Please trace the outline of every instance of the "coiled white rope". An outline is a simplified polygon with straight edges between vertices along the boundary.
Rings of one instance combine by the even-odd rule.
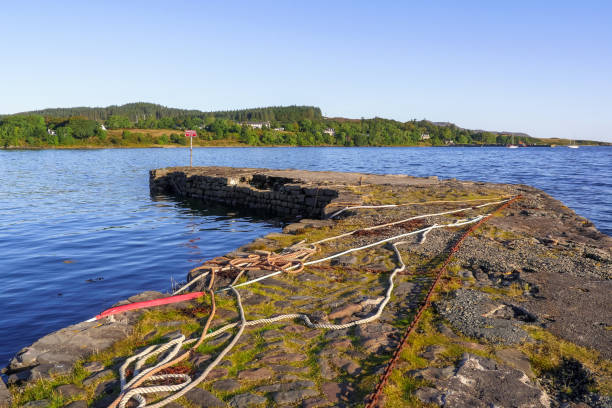
[[[196,341],[196,339],[191,339],[185,342],[185,336],[181,335],[167,343],[159,346],[152,346],[146,349],[137,355],[130,358],[120,367],[121,391],[128,389],[119,402],[119,407],[124,408],[131,398],[135,399],[139,402],[138,408],[159,408],[181,397],[195,387],[207,377],[210,372],[224,357],[235,345],[242,333],[246,324],[246,320],[242,306],[240,295],[237,290],[232,288],[236,297],[240,314],[241,324],[237,333],[232,340],[213,361],[195,380],[191,381],[191,378],[185,374],[163,374],[150,377],[145,381],[165,380],[175,378],[188,378],[183,383],[171,385],[159,385],[129,389],[129,386],[135,382],[147,373],[169,361],[176,355],[182,346]],[[136,360],[135,372],[148,359],[155,356],[174,345],[175,347],[164,358],[163,360],[146,370],[137,375],[127,384],[125,384],[125,372],[131,361]],[[177,392],[160,401],[151,405],[146,405],[146,400],[142,394],[165,392],[172,392],[177,390]],[[243,272],[242,270],[230,285],[230,287],[239,280]]]
[[[121,391],[127,389],[138,380],[156,367],[164,364],[176,356],[184,344],[185,336],[182,335],[162,345],[149,347],[133,357],[128,358],[120,368],[120,375]],[[142,394],[177,391],[181,390],[191,382],[191,378],[187,375],[165,374],[149,377],[148,381],[172,379],[175,378],[182,378],[186,380],[183,383],[174,385],[161,385],[146,387],[140,387],[128,390],[120,402],[119,407],[124,408],[128,401],[133,397],[139,402],[138,408],[146,406],[146,401]],[[142,372],[138,373],[138,371],[147,360],[169,349],[171,349],[162,360],[155,365]],[[130,382],[126,384],[126,370],[132,361],[136,361],[134,372],[134,376]]]

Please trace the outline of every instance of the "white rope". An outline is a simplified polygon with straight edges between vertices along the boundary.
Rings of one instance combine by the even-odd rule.
[[[499,201],[486,203],[476,206],[435,213],[420,215],[411,217],[401,220],[383,224],[381,224],[356,230],[350,231],[346,233],[335,236],[322,239],[311,244],[314,245],[349,236],[361,231],[367,231],[374,230],[407,222],[414,220],[437,216],[448,215],[473,209],[504,203],[508,201],[508,199]],[[352,208],[379,208],[381,207],[371,206],[363,207],[349,207]],[[405,205],[404,203],[399,205],[390,205],[394,207]],[[384,208],[389,206],[380,206]]]
[[[172,359],[179,351],[186,336],[182,335],[162,345],[156,347],[151,351],[149,353],[143,354],[137,359],[134,372],[134,377],[124,387],[129,387],[136,381],[154,368],[152,367],[141,372],[138,371],[150,357],[153,357],[171,348],[173,349],[160,361],[158,365],[164,364]],[[123,377],[125,382],[125,374]],[[126,367],[128,366],[124,363]]]
[[[138,408],[156,408],[164,406],[171,401],[179,398],[206,378],[213,369],[237,343],[246,326],[269,323],[290,319],[302,319],[308,327],[313,328],[336,330],[344,329],[374,321],[382,315],[385,307],[390,300],[394,286],[394,277],[406,268],[397,246],[406,242],[405,241],[392,244],[400,266],[395,268],[389,276],[389,284],[383,301],[379,303],[376,313],[366,318],[339,325],[329,324],[316,324],[311,321],[308,315],[300,313],[282,315],[271,318],[261,319],[253,321],[246,321],[240,295],[234,286],[229,286],[236,296],[240,319],[239,330],[230,342],[209,365],[195,381],[191,381],[190,377],[184,374],[166,374],[153,376],[147,381],[165,380],[171,378],[181,378],[185,380],[181,384],[140,387],[128,391],[122,399],[119,406],[123,408],[131,398],[135,398],[139,403]],[[152,346],[137,355],[129,359],[121,366],[120,371],[122,390],[126,388],[138,378],[142,377],[145,373],[162,364],[161,362],[135,377],[125,386],[125,370],[133,360],[144,361],[160,353],[164,349],[169,349],[173,344],[186,345],[196,340],[183,341],[185,336],[181,336],[151,352]],[[179,391],[169,397],[155,404],[147,405],[142,394]],[[238,325],[238,323],[232,323],[206,335],[205,338],[213,337]],[[170,353],[173,357],[176,354]],[[164,362],[169,358],[165,357]]]
[[[401,241],[391,244],[400,265],[392,271],[388,279],[389,284],[384,298],[378,305],[376,313],[365,318],[341,324],[313,323],[307,314],[299,313],[281,315],[270,318],[248,321],[245,317],[240,295],[235,284],[242,275],[242,270],[227,289],[232,290],[236,296],[240,318],[240,322],[228,324],[213,332],[205,335],[204,339],[216,336],[239,325],[238,331],[232,340],[194,381],[187,380],[180,384],[140,387],[127,391],[120,402],[119,407],[124,408],[131,398],[135,398],[139,403],[138,408],[159,408],[180,397],[199,384],[236,344],[243,332],[245,327],[291,319],[301,319],[307,327],[317,329],[340,330],[368,323],[378,319],[382,314],[392,295],[395,276],[406,268],[397,246],[407,241]],[[149,347],[137,355],[127,359],[120,368],[122,391],[153,369],[165,363],[175,356],[182,346],[192,343],[197,339],[184,340],[186,338],[182,335],[163,345]],[[477,222],[485,216],[481,215],[469,220],[459,220],[453,223],[442,225],[436,224],[418,231],[402,234],[325,258],[305,263],[305,265],[310,265],[328,260],[349,252],[360,250],[408,236],[422,233],[421,242],[423,242],[425,234],[436,228],[453,227],[465,225]],[[146,370],[137,374],[137,370],[145,361],[169,348],[173,348],[163,360]],[[178,391],[176,393],[152,405],[146,405],[146,401],[141,394]],[[129,383],[125,384],[125,372],[131,361],[136,361],[135,375]],[[164,375],[153,376],[146,381],[151,381],[172,378],[184,378],[173,374],[162,374]],[[254,283],[254,280],[244,283]]]
[[[391,244],[398,260],[399,266],[395,268],[389,276],[389,284],[384,298],[378,305],[376,313],[368,317],[343,324],[337,324],[313,323],[308,315],[302,313],[286,314],[268,318],[250,321],[246,321],[240,295],[236,288],[251,284],[281,273],[281,270],[241,284],[236,284],[242,275],[244,270],[240,272],[229,286],[218,291],[232,290],[236,296],[239,312],[240,322],[230,323],[204,336],[205,339],[216,336],[239,325],[238,331],[231,341],[196,379],[192,381],[187,374],[165,374],[153,376],[145,381],[154,381],[170,379],[183,379],[183,383],[171,385],[160,385],[134,388],[125,393],[119,404],[119,408],[124,408],[129,400],[133,398],[137,400],[139,408],[159,408],[180,397],[196,386],[206,378],[211,371],[235,345],[244,331],[245,327],[291,319],[301,319],[307,327],[314,328],[336,330],[349,328],[358,325],[365,324],[380,318],[392,295],[395,276],[406,268],[397,246],[407,242],[401,241]],[[182,335],[164,344],[148,347],[138,354],[127,359],[120,368],[120,380],[122,392],[149,372],[174,358],[183,346],[193,343],[196,339],[184,340],[186,336]],[[313,265],[353,252],[358,251],[416,234],[422,234],[418,243],[423,243],[427,234],[434,229],[441,228],[462,226],[480,221],[485,215],[480,215],[471,219],[465,220],[458,220],[452,223],[440,225],[435,224],[422,229],[398,235],[356,248],[351,249],[320,259],[304,263],[304,266]],[[147,405],[142,394],[178,391],[155,404]],[[139,373],[139,371],[147,360],[169,349],[171,349],[160,362]],[[131,362],[135,362],[134,377],[126,384],[126,372]],[[207,272],[195,278],[174,293],[177,293],[187,288],[195,281],[204,277]],[[432,215],[419,216],[423,217],[446,214],[441,213]],[[479,208],[495,203],[489,203],[475,208]],[[288,269],[295,269],[297,265]],[[452,210],[458,212],[463,210]]]
[[[155,381],[171,379],[175,378],[184,380],[183,382],[175,385],[160,385],[145,387],[139,387],[129,391],[125,395],[120,404],[120,407],[125,407],[130,398],[135,398],[139,403],[138,408],[145,407],[146,405],[146,399],[141,395],[143,394],[180,391],[185,387],[192,382],[191,377],[186,374],[164,374],[162,375],[151,376],[147,381]],[[162,406],[167,404],[165,402]]]
[[[364,209],[385,208],[392,208],[400,206],[397,204],[390,204],[388,205],[366,205],[354,206],[346,207],[330,215],[328,218],[331,219],[337,216],[343,212],[348,210],[355,209]]]
[[[373,230],[390,226],[407,222],[413,220],[451,214],[503,203],[509,201],[509,199],[498,201],[490,202],[475,206],[453,210],[416,216],[393,222],[360,229],[324,239],[314,242],[308,245],[315,245],[337,239],[352,235],[361,230]],[[236,287],[243,287],[280,274],[284,271],[276,271],[255,279],[233,286]],[[429,227],[413,232],[416,233],[423,233],[420,244],[425,241],[425,237],[429,231]],[[173,294],[175,294],[185,289],[197,281],[201,275],[193,279]],[[312,261],[303,264],[306,266],[318,263],[317,261]],[[231,290],[227,287],[217,291],[217,293],[229,290]],[[286,268],[286,272],[295,269],[295,267]],[[389,206],[369,206],[373,208],[387,207]],[[392,206],[398,206],[409,205],[407,204],[401,204],[397,205],[389,205]],[[345,253],[337,254],[334,256],[340,256]],[[480,201],[483,199],[478,199],[476,201]],[[292,245],[295,246],[301,243]],[[332,258],[327,258],[328,260]]]
[[[360,247],[351,249],[320,259],[306,262],[302,265],[306,266],[313,265],[339,257],[346,254],[358,251],[382,244],[397,239],[421,233],[424,233],[419,242],[422,243],[425,241],[425,235],[432,230],[437,228],[454,227],[465,225],[476,222],[485,217],[486,215],[482,216],[478,216],[470,220],[441,225],[435,224],[429,227],[402,234],[388,238]],[[258,282],[277,275],[283,272],[283,271],[276,271],[263,276],[234,286],[235,287],[240,287],[249,285],[253,283]],[[230,287],[218,289],[216,293],[218,293],[230,290]],[[289,271],[297,267],[288,267],[285,271]]]
[[[172,378],[182,378],[187,377],[187,380],[182,383],[173,385],[162,385],[134,388],[125,393],[121,399],[119,405],[120,408],[124,408],[131,398],[135,398],[139,403],[138,408],[148,407],[149,408],[160,408],[184,395],[205,379],[210,372],[224,357],[235,345],[239,339],[246,325],[246,320],[239,293],[232,286],[242,275],[243,271],[241,271],[230,285],[231,286],[237,298],[237,302],[240,313],[241,325],[237,333],[230,343],[200,375],[193,382],[189,376],[182,374],[163,374],[150,377],[146,381],[164,380]],[[122,392],[132,384],[148,372],[164,364],[174,357],[180,348],[195,341],[197,339],[191,339],[185,342],[185,337],[182,335],[148,353],[150,347],[137,355],[129,359],[120,367],[121,387]],[[177,346],[163,360],[141,373],[135,376],[128,384],[124,385],[125,371],[132,360],[138,359],[136,364],[135,371],[145,361],[154,356],[171,347],[173,345]],[[146,400],[141,394],[164,392],[172,392],[177,390],[177,392],[154,404],[150,405],[146,405]]]
[[[284,271],[280,270],[279,270],[255,279],[233,286],[236,287],[240,287],[249,285],[253,283],[255,283],[273,276],[275,276],[282,273]],[[227,287],[221,289],[217,291],[217,293],[229,290],[231,288]],[[290,267],[286,269],[288,270],[286,271],[294,269],[294,267]]]
[[[177,354],[184,343],[185,337],[186,336],[182,335],[162,345],[149,347],[139,354],[128,359],[124,363],[120,368],[120,379],[122,391],[130,386],[149,372],[155,368],[164,364],[171,360]],[[184,383],[177,389],[177,385],[169,386],[141,387],[129,390],[122,399],[119,404],[119,408],[124,408],[132,396],[136,394],[143,394],[155,392],[170,391],[176,391],[192,381],[187,375],[188,381]],[[139,373],[137,372],[148,359],[161,353],[169,348],[173,348],[162,360],[155,365]],[[126,370],[130,363],[136,359],[133,379],[125,385]],[[146,381],[176,378],[174,374],[163,374],[161,375],[153,376]],[[138,407],[144,407],[146,403],[144,397],[136,398],[139,402]]]
[[[418,243],[419,243],[419,245],[424,243],[426,239],[427,234],[434,228],[428,228],[423,231]]]
[[[448,224],[439,225],[435,224],[426,228],[398,235],[356,248],[352,248],[342,252],[317,260],[304,263],[304,266],[312,265],[329,260],[354,252],[369,248],[391,241],[401,238],[421,233],[430,230],[438,228],[451,227],[461,226],[473,223],[478,221],[485,216],[478,216],[472,219]]]
[[[452,200],[440,200],[419,202],[403,203],[398,204],[376,205],[367,205],[349,206],[342,209],[330,215],[327,219],[332,219],[345,211],[355,209],[368,209],[389,208],[393,208],[411,205],[420,205],[436,203],[455,203],[464,202],[483,201],[491,198],[482,198],[480,199],[458,200],[450,201]]]
[[[208,271],[197,276],[188,282],[180,288],[172,293],[175,295],[186,289],[199,280],[203,279],[205,277],[210,273]]]

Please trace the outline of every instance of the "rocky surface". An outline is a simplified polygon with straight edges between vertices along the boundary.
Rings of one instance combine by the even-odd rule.
[[[57,331],[42,338],[30,346],[23,349],[11,360],[8,369],[8,384],[17,384],[69,373],[73,370],[75,363],[85,358],[96,351],[106,349],[118,341],[126,338],[132,333],[134,324],[138,320],[139,312],[123,314],[115,318],[92,322],[82,322]],[[117,305],[153,299],[165,296],[158,292],[145,292],[118,303]],[[99,364],[94,363],[88,367],[94,371],[100,368]]]
[[[522,371],[501,365],[492,360],[466,353],[458,365],[441,368],[427,368],[411,374],[417,378],[423,378],[430,382],[432,386],[420,388],[415,395],[425,403],[433,403],[445,407],[478,407],[487,408],[493,406],[511,406],[521,408],[533,408],[550,407],[550,401],[548,395],[534,384]]]
[[[185,399],[190,402],[193,406],[205,408],[216,408],[224,407],[227,405],[222,401],[220,400],[211,393],[207,391],[200,388],[194,388],[185,394]]]
[[[440,303],[438,309],[442,316],[446,318],[455,329],[470,337],[481,339],[494,343],[515,344],[523,342],[527,337],[527,332],[520,327],[523,322],[533,322],[537,320],[532,314],[514,305],[492,301],[487,294],[474,290],[460,289],[454,293],[453,298]]]
[[[7,408],[10,406],[12,399],[10,394],[6,386],[3,381],[0,381],[0,408]]]
[[[506,407],[609,406],[612,387],[612,309],[609,302],[612,285],[612,240],[550,196],[530,187],[394,176],[279,170],[211,168],[173,168],[151,171],[151,193],[168,193],[247,207],[290,218],[282,234],[271,234],[228,254],[239,257],[261,250],[276,251],[303,240],[308,242],[352,230],[424,214],[465,207],[463,213],[400,224],[373,231],[364,231],[320,246],[315,259],[430,225],[486,213],[462,203],[426,203],[381,210],[347,210],[335,219],[313,219],[334,213],[347,204],[380,204],[504,197],[520,194],[524,196],[465,240],[422,322],[414,332],[380,401],[381,406],[417,406],[421,405]],[[230,406],[235,407],[297,407],[362,406],[428,290],[441,259],[465,229],[434,229],[423,243],[418,237],[407,237],[400,250],[408,269],[396,278],[393,296],[379,320],[343,330],[311,330],[295,320],[248,327],[235,347],[196,389],[166,407]],[[13,397],[13,406],[107,406],[119,393],[118,368],[128,356],[180,334],[195,338],[208,314],[208,304],[195,301],[146,311],[126,313],[92,323],[80,323],[46,336],[20,352],[5,370],[11,390],[10,395],[0,386],[0,407]],[[386,292],[389,271],[398,265],[390,246],[379,246],[307,268],[299,274],[282,274],[239,289],[248,320],[288,313],[307,313],[313,321],[341,324],[372,315]],[[235,332],[229,331],[201,345],[178,370],[195,378],[231,340]],[[212,326],[216,328],[239,319],[233,295],[227,291],[216,296],[217,310]],[[133,302],[165,296],[156,292],[145,292],[120,303]],[[269,271],[248,270],[244,279],[259,278]],[[227,286],[231,277],[219,274],[215,287]],[[38,378],[46,385],[44,391],[34,392]],[[204,289],[207,281],[201,280],[193,289]],[[162,393],[146,396],[152,400],[165,397]]]

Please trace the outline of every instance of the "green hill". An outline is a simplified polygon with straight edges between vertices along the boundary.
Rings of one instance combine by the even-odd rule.
[[[62,118],[79,116],[98,121],[106,121],[112,116],[125,116],[134,124],[144,120],[183,117],[197,117],[201,118],[210,117],[229,119],[239,121],[285,121],[289,120],[294,121],[305,119],[322,119],[321,111],[318,107],[305,106],[270,107],[235,110],[206,112],[198,110],[188,110],[168,107],[156,104],[141,102],[118,105],[113,105],[105,107],[89,107],[51,108],[20,113],[16,115],[37,115],[54,118]]]
[[[551,143],[522,133],[464,129],[448,122],[434,122],[426,120],[402,122],[378,117],[367,119],[327,118],[322,116],[320,108],[312,106],[283,106],[209,112],[171,108],[155,104],[139,102],[119,106],[59,108],[38,110],[0,117],[0,147],[6,148],[49,147],[119,147],[169,145],[183,145],[187,143],[183,133],[186,128],[198,131],[194,145],[241,145],[332,146],[429,146],[462,145],[505,145],[512,142],[530,145],[543,145]],[[598,142],[581,141],[581,144],[606,144]]]

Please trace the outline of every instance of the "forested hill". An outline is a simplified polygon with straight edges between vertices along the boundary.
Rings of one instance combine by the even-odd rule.
[[[188,141],[183,134],[186,129],[196,130],[197,136],[193,143],[200,146],[220,145],[348,146],[404,146],[491,145],[519,144],[523,145],[568,144],[567,140],[544,141],[523,133],[497,132],[464,129],[451,123],[412,120],[405,122],[382,118],[356,119],[322,117],[320,108],[309,106],[267,107],[250,109],[208,112],[178,109],[147,103],[132,103],[126,105],[97,108],[80,107],[72,108],[47,109],[0,117],[0,148],[55,147],[112,147],[186,145]],[[599,142],[577,141],[582,144],[600,144]]]
[[[18,115],[37,115],[54,118],[65,118],[78,116],[97,121],[106,121],[112,116],[119,116],[126,117],[134,124],[152,119],[157,120],[165,118],[190,117],[198,117],[203,119],[209,117],[239,121],[298,121],[304,119],[316,120],[323,118],[319,107],[307,106],[270,107],[235,110],[206,112],[198,110],[188,110],[168,107],[156,104],[141,102],[119,105],[113,105],[106,107],[88,107],[54,108],[19,113]]]
[[[104,121],[113,115],[119,115],[128,117],[131,121],[136,122],[141,118],[152,117],[158,118],[167,117],[172,117],[201,114],[199,110],[187,110],[167,107],[160,105],[149,103],[140,102],[121,105],[113,105],[105,107],[81,107],[59,108],[51,108],[33,111],[19,113],[18,115],[39,115],[47,117],[60,118],[80,116],[89,119],[99,121]]]

